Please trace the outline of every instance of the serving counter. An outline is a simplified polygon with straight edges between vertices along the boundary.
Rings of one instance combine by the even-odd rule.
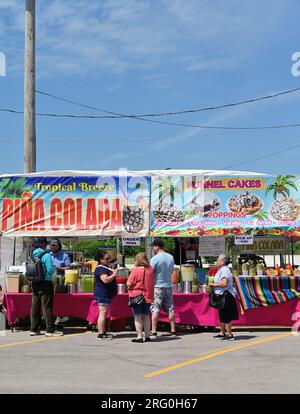
[[[295,325],[300,318],[300,299],[292,299],[286,302],[277,304],[267,307],[261,307],[241,312],[238,299],[236,298],[239,310],[239,320],[232,323],[234,326],[282,326],[291,327]],[[219,326],[218,311],[209,306],[209,295],[205,293],[194,294],[174,294],[175,310],[176,323],[184,325],[205,326]],[[99,313],[99,308],[92,294],[55,294],[54,299],[54,315],[76,317],[87,321],[91,324],[96,324]],[[4,297],[4,305],[7,310],[7,316],[10,326],[18,318],[29,316],[31,305],[31,294],[13,293],[6,293]],[[132,316],[132,312],[128,305],[128,294],[118,294],[112,301],[109,313],[110,320],[123,319]],[[167,321],[167,314],[163,312],[160,315],[160,321]]]

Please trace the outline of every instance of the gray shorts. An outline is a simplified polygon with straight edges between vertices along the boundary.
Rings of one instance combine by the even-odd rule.
[[[154,301],[151,308],[152,313],[159,313],[161,309],[168,313],[173,313],[174,311],[174,306],[173,293],[172,288],[155,288],[154,291]]]

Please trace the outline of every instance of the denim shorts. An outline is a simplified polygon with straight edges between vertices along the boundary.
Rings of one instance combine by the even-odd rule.
[[[133,314],[134,316],[149,315],[150,315],[150,310],[151,304],[145,303],[137,307],[132,308]]]
[[[96,300],[98,305],[101,306],[108,306],[106,307],[110,306],[111,299],[110,298],[100,297],[95,297],[95,301]]]

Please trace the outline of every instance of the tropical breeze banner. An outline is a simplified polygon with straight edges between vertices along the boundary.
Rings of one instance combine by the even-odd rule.
[[[203,174],[199,171],[179,170],[175,171],[150,171],[138,172],[132,171],[125,174],[102,172],[98,174],[69,176],[67,171],[60,176],[58,171],[49,176],[41,176],[37,174],[30,176],[0,176],[0,236],[50,236],[54,235],[77,236],[113,236],[134,237],[157,236],[197,237],[202,235],[219,236],[249,232],[253,234],[282,235],[293,235],[300,236],[300,176],[287,175],[283,176],[273,176],[269,175],[233,172],[227,175],[218,175],[217,171]]]
[[[263,229],[272,235],[300,235],[299,205],[300,201],[300,177],[290,175],[282,176],[251,176],[248,172],[248,176],[207,176],[203,175],[185,176],[156,176],[152,178],[151,209],[151,225],[150,232],[152,236],[177,236],[188,237],[206,235],[244,234],[247,230],[251,229],[253,234],[259,234]]]
[[[13,177],[0,178],[0,234],[4,235],[21,236],[39,235],[43,236],[56,235],[76,236],[87,235],[117,235],[142,237],[147,235],[149,231],[150,178],[141,176],[127,177],[118,176],[48,177]]]

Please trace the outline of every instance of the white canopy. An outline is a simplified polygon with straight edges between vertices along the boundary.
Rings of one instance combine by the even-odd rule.
[[[150,170],[128,170],[124,168],[118,170],[90,171],[82,170],[66,170],[46,171],[26,174],[22,173],[14,174],[6,174],[0,175],[0,178],[19,176],[30,177],[62,176],[72,176],[70,177],[79,176],[128,176],[177,176],[194,175],[207,176],[255,176],[262,177],[267,175],[265,174],[254,172],[237,171],[225,170],[202,170],[190,169]]]

